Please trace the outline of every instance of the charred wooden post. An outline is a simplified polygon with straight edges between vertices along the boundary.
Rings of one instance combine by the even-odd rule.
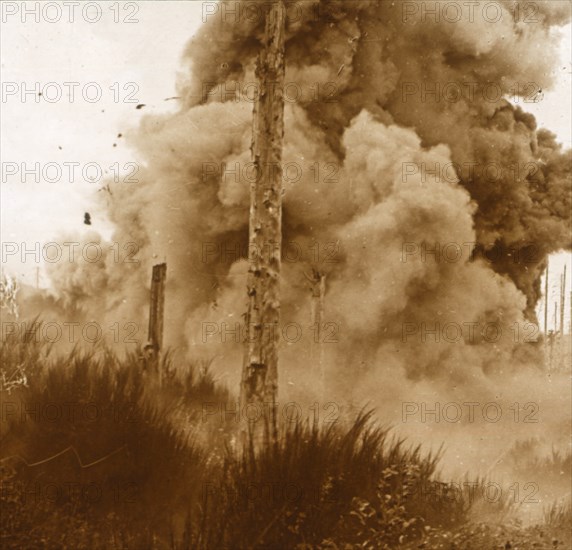
[[[269,5],[266,17],[265,32],[256,69],[259,86],[259,94],[254,106],[253,121],[252,154],[256,177],[250,188],[248,300],[245,351],[240,392],[241,408],[248,403],[254,403],[264,411],[263,418],[252,427],[256,433],[254,440],[259,442],[261,434],[267,438],[275,438],[277,434],[276,414],[278,347],[280,308],[280,293],[282,198],[283,191],[281,165],[284,129],[284,100],[283,95],[285,64],[284,56],[285,42],[285,6],[283,0],[276,0]]]
[[[166,273],[167,268],[166,263],[164,263],[153,266],[151,284],[150,311],[149,315],[148,342],[145,348],[147,362],[157,367],[160,352],[162,348],[163,342],[164,310]]]

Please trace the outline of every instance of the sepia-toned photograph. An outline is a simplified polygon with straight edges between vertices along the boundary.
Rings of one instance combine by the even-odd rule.
[[[564,550],[572,548],[572,4],[568,0],[1,0],[0,77],[0,550]]]

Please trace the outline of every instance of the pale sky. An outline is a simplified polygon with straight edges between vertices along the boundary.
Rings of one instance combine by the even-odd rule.
[[[83,224],[83,211],[89,211],[94,193],[102,184],[86,181],[81,173],[87,163],[94,163],[109,175],[117,162],[120,178],[129,175],[124,163],[139,161],[117,136],[127,128],[136,127],[141,116],[150,112],[164,112],[175,108],[175,103],[163,100],[175,94],[176,75],[183,46],[201,24],[202,1],[148,1],[144,2],[93,2],[102,7],[101,20],[90,24],[79,14],[71,24],[64,10],[60,22],[36,21],[30,16],[22,23],[20,14],[3,13],[1,40],[1,77],[3,88],[1,108],[1,151],[2,171],[0,217],[0,241],[21,243],[50,242],[64,230],[76,233],[91,228]],[[546,92],[539,103],[523,105],[525,109],[534,113],[540,125],[554,131],[561,142],[569,147],[572,143],[571,26],[562,29],[560,62],[556,70],[557,84],[555,90]],[[63,170],[60,181],[35,183],[33,174],[21,176],[22,162],[30,170],[38,161],[43,169],[47,163],[80,163],[78,167],[69,164]],[[22,264],[15,255],[6,264],[7,270],[24,282],[35,283],[35,263]],[[63,95],[61,99],[52,103],[31,93],[22,101],[22,87],[33,90],[36,82],[42,88],[48,81],[58,84],[45,90],[48,99],[53,99],[59,88]],[[572,263],[567,253],[554,258],[554,277],[568,263],[568,281],[572,281]],[[87,83],[95,83],[103,93],[100,100],[92,102],[83,99],[82,92],[92,99],[98,90]],[[67,99],[69,88],[64,82],[76,82],[74,103]],[[92,227],[105,235],[110,229],[98,218]],[[72,170],[75,177],[71,184],[66,170]],[[134,108],[140,102],[147,106],[139,111]],[[20,7],[23,2],[2,2]],[[56,172],[48,172],[48,178],[56,179]],[[85,175],[92,175],[97,168],[91,168]],[[124,102],[128,95],[135,103]],[[47,17],[55,18],[55,11]]]
[[[176,74],[184,45],[201,24],[201,2],[153,1],[136,3],[138,10],[134,16],[126,9],[117,13],[104,9],[100,21],[90,24],[80,16],[71,24],[63,17],[59,23],[35,22],[31,16],[23,23],[18,15],[4,18],[1,36],[1,75],[3,86],[13,83],[19,88],[15,95],[4,94],[1,110],[1,157],[3,169],[1,188],[1,240],[19,243],[50,242],[63,231],[77,233],[91,229],[83,223],[83,213],[90,210],[93,195],[103,184],[85,180],[97,174],[98,167],[109,174],[118,173],[120,178],[129,177],[131,166],[125,167],[125,163],[140,161],[117,135],[136,125],[145,113],[173,110],[176,102],[164,100],[175,95]],[[46,100],[35,102],[34,93],[21,97],[22,88],[33,89],[36,82],[42,87],[49,82],[57,83],[64,96],[53,104]],[[61,180],[57,180],[56,168],[47,168],[48,182],[40,175],[41,183],[35,183],[33,174],[22,175],[22,162],[30,171],[38,161],[43,171],[46,163],[81,163],[63,165]],[[15,255],[7,263],[10,272],[27,282],[35,281],[35,263],[29,261],[23,266]],[[58,86],[45,88],[47,99],[57,98]],[[83,91],[92,100],[97,97],[98,88],[88,83],[96,83],[101,90],[101,99],[92,103],[83,99]],[[73,103],[66,99],[72,86],[65,83],[76,82]],[[94,218],[91,228],[105,233],[106,228]],[[112,6],[113,2],[98,2],[103,8]],[[123,19],[138,19],[137,23],[122,23]],[[86,179],[82,173],[88,163],[97,164],[85,170]],[[137,103],[145,103],[144,109],[136,110]],[[125,99],[136,100],[128,104]]]

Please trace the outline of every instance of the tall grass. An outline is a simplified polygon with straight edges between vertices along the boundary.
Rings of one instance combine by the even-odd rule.
[[[325,427],[302,422],[281,425],[279,440],[250,453],[251,447],[232,444],[240,427],[219,417],[202,418],[202,403],[228,403],[232,394],[215,383],[206,364],[176,364],[167,353],[156,371],[145,369],[137,350],[120,359],[104,348],[88,351],[76,349],[65,358],[34,342],[8,341],[1,347],[2,370],[7,375],[17,367],[25,374],[26,382],[0,391],[2,411],[0,469],[2,548],[161,548],[177,550],[299,548],[396,548],[422,539],[428,529],[453,530],[467,523],[472,503],[465,493],[459,498],[445,498],[436,474],[440,454],[424,454],[420,447],[411,447],[384,428],[374,426],[372,412],[363,412],[347,425],[335,424]]]
[[[544,510],[544,521],[546,525],[557,528],[565,528],[569,529],[572,524],[572,505],[570,499],[565,500],[556,501]]]
[[[121,361],[109,352],[83,352],[76,350],[66,357],[48,356],[38,343],[7,342],[2,348],[2,369],[10,371],[17,365],[26,373],[27,385],[0,393],[2,447],[3,497],[23,492],[25,499],[18,502],[29,511],[37,511],[30,519],[40,523],[40,518],[50,518],[50,511],[60,519],[69,518],[70,505],[78,517],[97,522],[117,515],[137,536],[149,529],[162,538],[168,537],[172,525],[183,516],[200,489],[196,482],[204,471],[208,451],[195,443],[193,431],[180,423],[178,414],[183,406],[191,424],[198,424],[202,400],[228,400],[226,389],[216,387],[207,372],[171,378],[162,384],[143,370],[138,353],[130,353]],[[74,495],[73,491],[79,487],[79,491],[92,487],[92,495]],[[22,535],[29,536],[32,524],[21,524]],[[3,507],[14,508],[17,504],[3,499]],[[198,370],[190,364],[187,371],[194,373]]]
[[[394,542],[406,533],[413,537],[421,526],[411,519],[422,511],[429,516],[434,515],[421,495],[410,490],[414,484],[429,483],[437,463],[437,456],[422,456],[419,449],[406,450],[402,441],[388,441],[388,431],[370,426],[371,413],[360,415],[347,431],[334,425],[326,429],[319,429],[316,425],[300,424],[283,428],[277,444],[268,444],[257,453],[227,453],[223,466],[209,482],[203,495],[202,528],[196,548],[294,548],[298,544],[326,544],[329,539],[343,540],[346,544],[355,544],[370,537]],[[371,507],[371,516],[364,510]]]

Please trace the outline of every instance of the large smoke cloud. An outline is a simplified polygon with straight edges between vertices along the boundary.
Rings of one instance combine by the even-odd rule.
[[[455,23],[422,14],[433,2],[347,1],[302,2],[301,18],[288,22],[286,79],[299,96],[286,104],[284,163],[298,163],[300,178],[285,177],[284,239],[297,261],[284,260],[282,278],[282,324],[299,323],[304,333],[298,343],[281,342],[280,391],[313,397],[318,379],[310,325],[311,295],[306,275],[314,269],[326,275],[325,320],[332,323],[335,342],[323,346],[327,394],[369,400],[378,405],[377,393],[385,394],[385,410],[397,412],[403,397],[445,394],[456,399],[522,397],[530,387],[511,378],[514,365],[537,365],[542,361],[536,348],[514,337],[512,328],[532,319],[547,254],[570,246],[570,164],[551,133],[537,129],[534,118],[507,100],[530,94],[529,82],[548,90],[553,80],[546,61],[555,58],[557,40],[552,29],[567,22],[567,11],[560,2],[537,2],[536,22],[525,22],[512,1],[501,1],[502,20],[488,22],[479,10]],[[128,138],[146,163],[138,185],[113,184],[107,207],[118,243],[137,242],[141,264],[76,265],[70,273],[54,273],[57,295],[73,300],[76,309],[145,322],[151,264],[168,261],[165,341],[192,355],[214,358],[213,367],[233,387],[238,387],[242,349],[232,333],[246,309],[246,265],[252,102],[240,92],[252,95],[255,59],[262,30],[262,17],[223,17],[223,6],[189,43],[183,59],[187,72],[180,82],[181,107],[175,115],[149,115]],[[454,263],[414,254],[403,258],[404,244],[434,248],[436,243],[478,243]],[[463,329],[455,343],[422,335],[422,325]],[[482,336],[482,326],[500,325],[503,337]],[[448,82],[463,92],[453,100],[441,94]],[[425,172],[452,164],[458,168],[445,177]],[[500,377],[517,389],[510,396],[498,391]],[[228,330],[224,343],[220,333],[205,338],[205,326]],[[440,85],[439,101],[428,92]],[[417,8],[404,18],[404,4]],[[222,173],[223,164],[239,173]],[[494,261],[481,257],[485,250]]]

